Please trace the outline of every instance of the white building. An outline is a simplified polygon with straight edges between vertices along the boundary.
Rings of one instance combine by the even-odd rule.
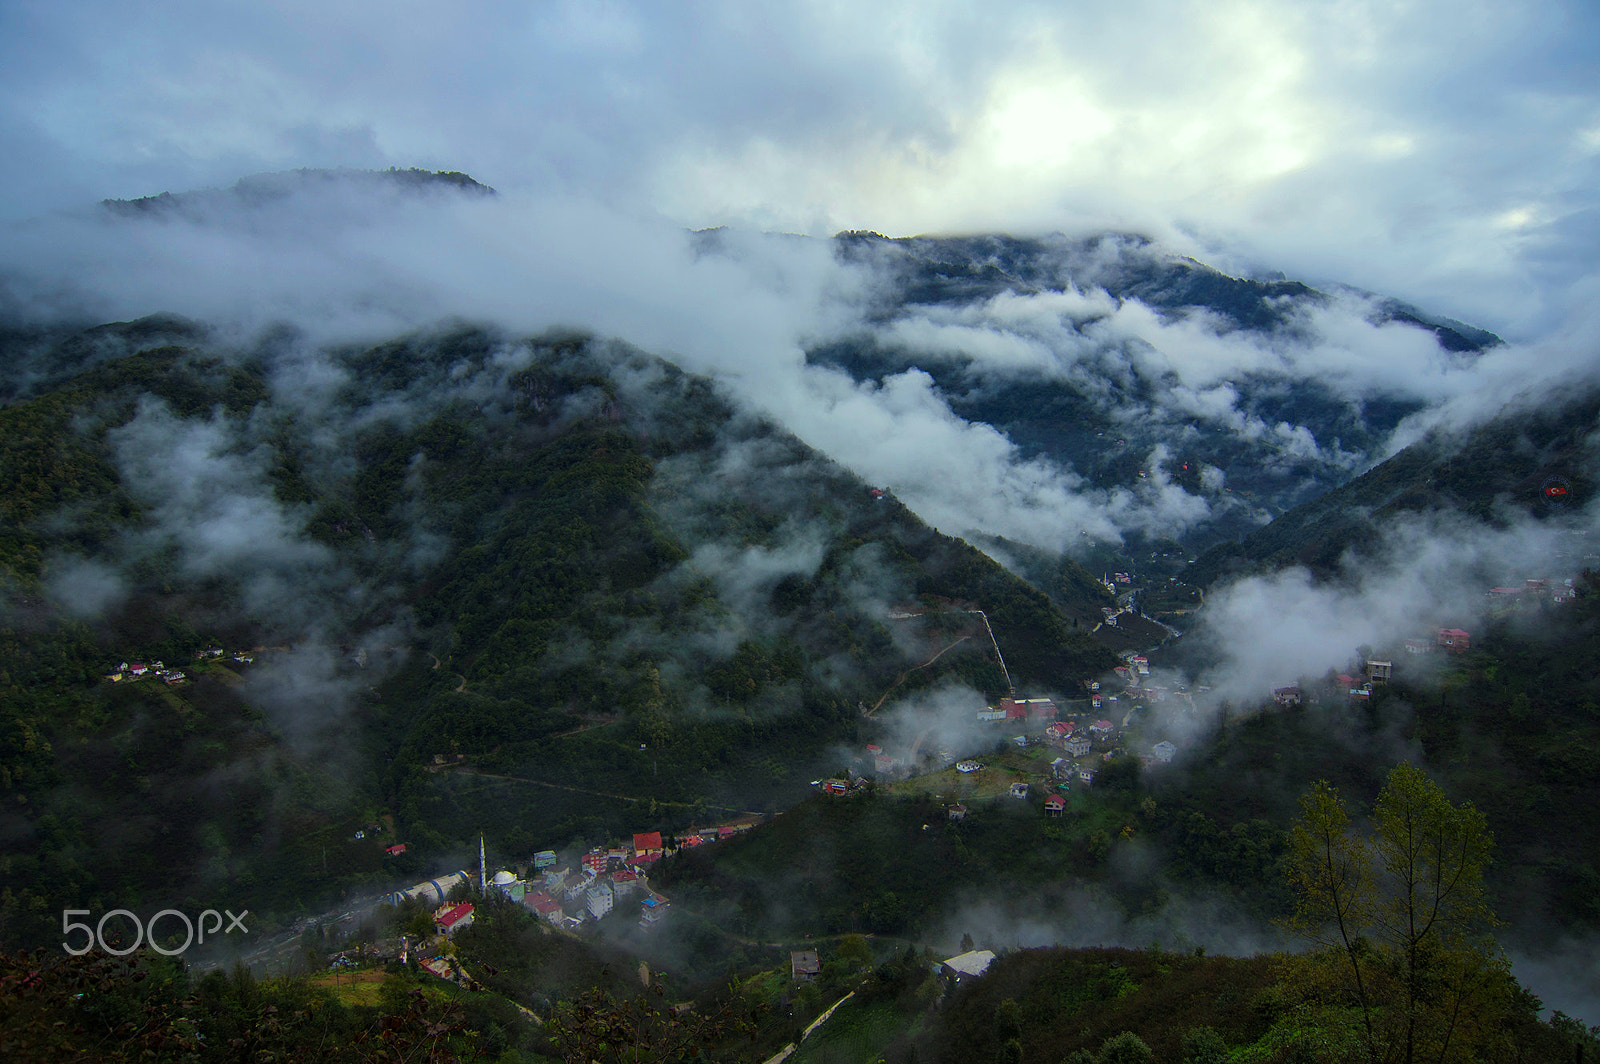
[[[975,950],[947,959],[941,966],[942,974],[956,982],[981,976],[994,961],[996,955],[990,950]]]
[[[612,886],[609,882],[601,881],[590,888],[587,894],[587,910],[593,918],[598,919],[611,911],[614,903]]]

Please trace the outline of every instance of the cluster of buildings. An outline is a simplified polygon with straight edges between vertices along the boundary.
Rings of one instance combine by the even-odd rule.
[[[119,663],[104,674],[104,679],[112,683],[132,682],[151,678],[161,680],[169,685],[176,686],[187,682],[187,675],[180,670],[168,668],[162,661],[154,661],[150,663],[129,663],[125,661]]]
[[[109,668],[103,675],[105,680],[114,683],[142,680],[148,678],[157,679],[174,686],[187,682],[187,675],[180,670],[166,666],[164,662],[158,660],[147,663],[123,661]],[[198,662],[223,657],[227,652],[219,647],[208,647],[196,651],[194,656]],[[251,664],[255,657],[244,651],[239,651],[229,655],[236,664]]]
[[[1561,581],[1547,579],[1526,579],[1522,586],[1510,586],[1490,588],[1486,596],[1494,612],[1525,609],[1545,605],[1559,606],[1571,601],[1577,596],[1572,577]]]
[[[489,879],[486,889],[524,906],[553,927],[572,930],[603,917],[625,905],[637,905],[639,927],[649,930],[661,922],[669,911],[670,900],[650,886],[648,870],[671,850],[687,849],[726,839],[753,827],[751,823],[737,823],[694,831],[664,840],[660,831],[633,834],[630,846],[592,848],[574,863],[562,864],[554,850],[536,852],[526,878],[504,869]]]
[[[652,928],[667,915],[669,900],[650,888],[647,869],[664,855],[663,840],[659,831],[634,835],[632,848],[595,848],[586,853],[575,866],[557,867],[555,851],[542,851],[534,857],[534,874],[525,880],[504,869],[491,878],[488,889],[524,906],[553,927],[571,930],[604,917],[623,904],[637,897],[640,927]]]

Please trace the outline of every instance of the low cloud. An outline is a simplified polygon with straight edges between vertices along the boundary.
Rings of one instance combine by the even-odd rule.
[[[71,555],[52,558],[46,567],[44,585],[47,596],[68,615],[80,620],[97,618],[125,601],[130,591],[126,582],[116,568],[102,562]]]

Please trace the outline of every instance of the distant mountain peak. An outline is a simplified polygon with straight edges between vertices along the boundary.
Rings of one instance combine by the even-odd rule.
[[[462,172],[391,168],[383,170],[311,168],[255,174],[242,178],[229,188],[176,193],[168,192],[130,199],[107,199],[100,202],[103,207],[122,215],[157,215],[221,201],[243,206],[256,207],[282,200],[299,192],[342,184],[347,185],[396,188],[407,192],[446,191],[482,196],[497,196],[497,191]]]

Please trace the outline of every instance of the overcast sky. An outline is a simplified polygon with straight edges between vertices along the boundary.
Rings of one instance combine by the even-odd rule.
[[[1600,7],[1588,0],[1533,3],[1493,0],[1045,3],[539,3],[283,0],[270,4],[183,0],[5,0],[0,5],[0,151],[7,160],[0,217],[16,219],[97,199],[224,185],[250,172],[313,166],[414,166],[463,170],[500,189],[591,196],[610,208],[697,227],[728,224],[820,234],[857,226],[894,234],[983,229],[1035,232],[1109,222],[1186,243],[1221,266],[1275,268],[1314,281],[1335,279],[1395,294],[1523,340],[1555,331],[1596,288],[1600,236]]]

